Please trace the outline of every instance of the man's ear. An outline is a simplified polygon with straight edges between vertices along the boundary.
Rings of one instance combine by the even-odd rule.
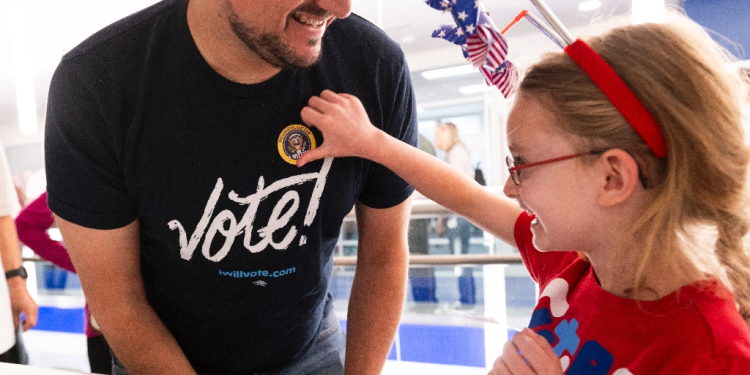
[[[625,151],[620,149],[612,149],[603,153],[599,161],[601,183],[602,182],[597,201],[600,205],[607,207],[613,206],[621,203],[628,199],[633,193],[640,183],[639,176],[639,166],[633,157]]]

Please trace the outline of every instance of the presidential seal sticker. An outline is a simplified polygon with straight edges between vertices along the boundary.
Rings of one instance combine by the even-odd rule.
[[[315,138],[310,129],[303,125],[294,124],[286,127],[279,136],[277,143],[279,153],[283,160],[291,164],[296,165],[299,158],[306,152],[312,149],[316,148],[316,143]]]

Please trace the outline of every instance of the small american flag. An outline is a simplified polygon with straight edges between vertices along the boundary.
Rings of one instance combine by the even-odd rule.
[[[516,67],[507,60],[508,46],[506,41],[481,5],[481,0],[425,0],[426,4],[435,9],[451,13],[456,25],[444,25],[433,31],[432,36],[444,39],[450,42],[461,46],[465,56],[480,72],[488,85],[496,86],[506,98],[513,94],[519,75]]]
[[[429,6],[437,10],[444,11],[449,11],[451,7],[452,7],[456,0],[425,0],[425,3]]]
[[[467,41],[466,35],[458,26],[454,25],[442,25],[437,29],[432,32],[432,37],[437,38],[441,38],[460,46],[465,45]]]

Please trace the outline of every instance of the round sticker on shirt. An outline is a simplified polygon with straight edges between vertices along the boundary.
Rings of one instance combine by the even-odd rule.
[[[291,164],[296,165],[299,158],[306,152],[312,149],[316,148],[316,142],[313,134],[310,129],[303,125],[294,124],[286,127],[279,136],[277,143],[280,156],[287,162]]]

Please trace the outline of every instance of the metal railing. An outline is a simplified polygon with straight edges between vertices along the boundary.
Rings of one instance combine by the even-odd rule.
[[[409,266],[421,265],[428,266],[451,265],[483,265],[498,264],[507,265],[522,264],[522,259],[520,255],[491,255],[464,254],[460,255],[409,255]],[[357,256],[337,256],[333,258],[333,266],[356,266]]]
[[[465,254],[461,255],[409,255],[409,265],[418,266],[462,265],[483,265],[498,264],[509,265],[522,264],[522,258],[518,255],[490,255]],[[335,256],[333,259],[333,266],[356,266],[357,256]],[[24,257],[22,261],[39,262],[45,262],[47,261],[36,255],[31,257]]]
[[[414,218],[433,217],[437,215],[455,215],[455,213],[435,202],[423,196],[418,192],[415,191],[411,211],[411,217]],[[485,186],[482,188],[492,193],[499,195],[503,195],[502,186]],[[353,209],[346,215],[346,219],[351,220],[355,219],[355,210]]]

